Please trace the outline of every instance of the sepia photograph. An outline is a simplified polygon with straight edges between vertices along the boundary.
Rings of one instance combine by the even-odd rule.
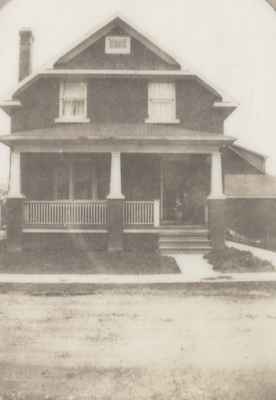
[[[0,400],[276,400],[276,20],[276,0],[77,0],[0,0]]]

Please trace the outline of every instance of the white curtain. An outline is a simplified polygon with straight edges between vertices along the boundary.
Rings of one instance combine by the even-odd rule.
[[[84,83],[80,82],[64,82],[62,92],[62,117],[83,117],[87,115],[85,115],[86,109],[85,111],[86,105],[86,87]]]

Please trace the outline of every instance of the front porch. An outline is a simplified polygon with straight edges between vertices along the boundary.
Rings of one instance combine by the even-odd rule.
[[[62,155],[22,153],[21,168],[22,192],[25,197],[24,206],[24,229],[32,228],[83,229],[94,229],[108,227],[110,223],[108,201],[111,177],[110,168],[111,160],[108,154],[92,155],[86,154]],[[205,155],[183,155],[121,154],[121,189],[119,193],[123,200],[123,223],[124,227],[148,228],[169,225],[207,225],[208,221],[207,204],[207,199],[210,192],[210,157]]]
[[[12,151],[9,199],[17,204],[22,193],[20,204],[22,208],[19,231],[25,234],[65,233],[80,234],[106,234],[109,249],[118,250],[123,248],[126,237],[130,235],[151,234],[157,242],[160,250],[165,246],[166,250],[180,250],[188,242],[194,245],[190,249],[209,249],[210,239],[208,233],[211,213],[210,200],[217,200],[222,193],[221,160],[219,152],[192,154],[138,154],[114,152],[110,153],[30,153]]]

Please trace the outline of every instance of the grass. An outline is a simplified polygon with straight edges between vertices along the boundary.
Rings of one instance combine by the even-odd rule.
[[[11,254],[3,252],[0,256],[0,273],[49,274],[63,274],[67,273],[78,274],[160,274],[181,273],[174,259],[175,258],[162,256],[156,253],[129,252],[111,253],[104,252],[72,251],[61,249],[58,250],[44,251],[24,251],[19,254]]]
[[[212,250],[207,254],[203,257],[213,266],[213,269],[220,272],[230,273],[259,272],[271,272],[275,271],[275,267],[268,261],[255,256],[249,251],[240,250],[233,247],[227,247],[222,250]]]

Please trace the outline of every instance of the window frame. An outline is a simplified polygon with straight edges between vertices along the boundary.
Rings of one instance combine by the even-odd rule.
[[[176,85],[174,81],[149,81],[147,87],[148,115],[147,119],[145,121],[146,123],[167,124],[176,124],[180,123],[180,121],[177,117],[177,106],[176,101],[177,103],[176,92]],[[163,99],[163,105],[166,100],[166,98],[162,99],[162,97],[153,99],[151,93],[152,89],[155,85],[159,85],[161,86],[162,84],[167,85],[171,85],[173,88],[173,93],[174,95],[171,101],[171,103],[168,99],[168,104],[172,104],[173,102],[174,106],[173,114],[171,118],[163,119],[159,119],[152,115],[151,114],[151,107],[154,100],[158,103],[158,99],[161,104]]]
[[[90,122],[90,120],[87,116],[87,92],[88,94],[87,86],[87,82],[85,81],[73,80],[66,79],[68,80],[64,80],[60,81],[59,88],[59,105],[58,118],[55,119],[55,122],[60,123],[85,123]],[[65,98],[64,94],[65,92],[65,88],[67,83],[77,83],[83,87],[84,95],[84,111],[83,115],[77,115],[67,116],[63,115],[62,110],[63,112],[63,102]]]
[[[105,37],[105,54],[122,55],[127,55],[131,54],[131,38],[130,36],[122,35],[110,35]],[[124,48],[114,48],[110,47],[109,39],[119,40],[120,39],[125,39],[126,41],[126,47]]]

